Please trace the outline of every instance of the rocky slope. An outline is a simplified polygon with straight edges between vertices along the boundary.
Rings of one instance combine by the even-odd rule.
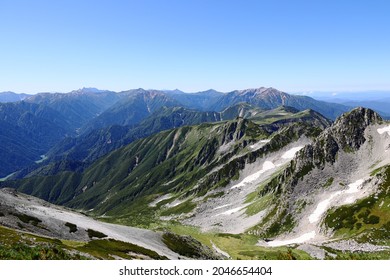
[[[271,206],[268,213],[262,223],[253,228],[253,233],[268,237],[277,237],[268,245],[277,246],[306,242],[313,243],[319,242],[324,243],[335,234],[340,238],[346,238],[368,236],[381,227],[388,227],[389,219],[389,210],[386,198],[388,191],[388,173],[390,161],[388,154],[388,148],[390,144],[389,127],[383,121],[379,115],[368,109],[358,108],[348,113],[343,115],[329,128],[319,135],[314,143],[304,147],[281,173],[261,188],[258,193],[259,197],[270,195],[274,197],[277,207]],[[349,218],[344,216],[338,209],[353,209]],[[375,243],[382,242],[388,245],[388,240],[383,233]],[[363,206],[369,199],[372,206]]]
[[[96,254],[96,248],[91,251],[86,249],[98,244],[107,252],[113,250],[112,246],[122,245],[122,253],[126,253],[128,258],[133,258],[148,259],[152,258],[161,259],[167,258],[171,259],[186,258],[217,259],[223,258],[215,251],[206,247],[189,237],[178,236],[171,233],[155,232],[148,230],[129,227],[101,222],[66,208],[53,205],[37,198],[22,194],[10,189],[0,189],[0,225],[9,229],[16,229],[17,231],[30,233],[31,239],[35,239],[40,236],[51,238],[44,241],[55,242],[50,239],[57,239],[57,246],[65,247],[67,239],[69,244],[80,244],[73,249],[74,253],[85,254],[84,249],[88,254],[86,256],[90,258],[95,258],[100,256]],[[187,246],[187,251],[184,252],[175,247],[172,247],[172,238],[179,239],[182,247]],[[0,250],[3,242],[4,241],[0,241]],[[34,243],[27,246],[34,246]],[[115,258],[121,258],[119,255]]]

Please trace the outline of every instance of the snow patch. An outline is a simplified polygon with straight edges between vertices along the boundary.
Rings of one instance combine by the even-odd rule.
[[[383,134],[387,132],[389,136],[390,134],[390,126],[388,126],[383,128],[379,128],[378,127],[377,132],[382,135]]]
[[[232,204],[228,203],[230,204],[224,204],[224,205],[213,208],[215,210],[216,210],[230,206]]]
[[[284,246],[286,245],[300,243],[304,243],[314,238],[316,235],[315,231],[311,231],[311,232],[306,233],[296,238],[285,240],[276,240],[268,242],[267,244],[272,247]]]
[[[165,205],[165,207],[170,208],[172,208],[179,205],[180,204],[184,203],[184,202],[189,200],[185,200],[178,199],[174,200],[174,201],[170,203]]]
[[[167,186],[171,184],[177,180],[179,178],[176,178],[172,180],[161,185],[166,186]]]
[[[271,141],[269,140],[260,140],[260,141],[254,144],[249,146],[250,149],[255,150],[256,150],[264,146],[264,144],[268,143],[269,142]]]
[[[363,184],[364,180],[362,179],[360,179],[355,182],[348,185],[349,189],[346,190],[345,193],[350,194],[359,192],[359,187]]]
[[[263,169],[262,169],[265,173],[265,171],[270,170],[276,167],[273,163],[274,162],[269,161],[265,161],[263,165]]]
[[[344,204],[349,204],[353,203],[356,199],[353,197],[349,197],[344,200]]]
[[[41,163],[47,159],[49,158],[45,155],[41,155],[41,157],[40,155],[41,159],[34,162],[38,164]]]
[[[334,193],[324,200],[319,203],[318,204],[315,210],[309,217],[309,222],[312,223],[318,222],[320,218],[326,211],[329,207],[331,200],[333,200],[333,198],[341,194],[342,192],[343,191],[339,191],[335,193]]]
[[[323,200],[318,203],[316,208],[312,214],[308,218],[310,224],[314,224],[318,223],[325,212],[333,205],[334,200],[339,199],[338,201],[341,201],[341,199],[344,199],[342,204],[346,204],[353,203],[357,198],[356,194],[360,191],[359,189],[365,181],[362,179],[360,179],[348,185],[348,189],[331,193],[327,198]],[[268,245],[272,247],[290,245],[288,244],[304,243],[316,237],[316,230],[308,231],[310,230],[308,227],[307,231],[298,237],[290,239],[282,240],[274,240],[267,243]]]
[[[234,208],[230,210],[224,212],[217,215],[215,216],[224,215],[230,215],[239,211],[245,207],[246,206],[242,206],[240,207]]]
[[[218,153],[224,153],[228,151],[229,151],[230,148],[234,145],[236,141],[232,140],[231,142],[221,145],[218,150]]]
[[[315,210],[309,217],[309,222],[312,223],[318,222],[323,214],[329,209],[330,204],[332,200],[338,196],[343,195],[349,195],[343,202],[348,204],[354,202],[355,200],[354,196],[349,196],[352,194],[358,193],[359,191],[359,187],[363,184],[364,180],[360,179],[355,182],[348,185],[348,190],[338,191],[332,194],[326,199],[320,202]]]
[[[157,199],[150,203],[149,204],[150,207],[154,207],[160,202],[168,199],[172,197],[172,194],[166,194],[164,195],[157,198]]]
[[[265,161],[263,165],[263,168],[259,171],[244,178],[240,183],[235,185],[230,188],[233,189],[241,187],[244,187],[245,185],[257,180],[261,175],[267,171],[272,169],[276,167],[271,161]]]
[[[297,146],[299,147],[295,147],[289,150],[282,155],[282,158],[285,159],[292,159],[298,151],[302,149],[304,147],[302,146]]]

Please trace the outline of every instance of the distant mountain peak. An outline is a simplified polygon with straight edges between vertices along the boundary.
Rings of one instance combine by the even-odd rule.
[[[262,87],[258,88],[253,88],[241,90],[236,91],[237,94],[243,96],[251,96],[261,98],[286,98],[290,96],[290,95],[284,92],[283,92],[271,87]]]
[[[71,91],[70,94],[81,94],[96,93],[100,93],[105,91],[106,90],[102,90],[92,87],[85,87],[75,90]]]
[[[30,95],[22,93],[16,93],[9,91],[5,91],[7,92],[0,92],[0,103],[5,102],[14,102],[23,100],[29,97],[30,97]]]
[[[165,92],[170,92],[176,94],[183,94],[184,92],[176,88],[176,89],[168,91]]]
[[[237,93],[240,95],[252,94],[256,95],[261,94],[267,90],[269,88],[263,87],[259,87],[261,88],[252,88],[240,90],[237,90]]]

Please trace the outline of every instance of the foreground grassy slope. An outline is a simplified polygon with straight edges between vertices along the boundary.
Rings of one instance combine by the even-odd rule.
[[[165,259],[165,257],[159,255],[155,252],[130,243],[109,239],[96,239],[86,242],[54,239],[35,235],[0,226],[0,259],[40,260],[68,260],[73,259],[77,260],[84,259],[157,259]]]

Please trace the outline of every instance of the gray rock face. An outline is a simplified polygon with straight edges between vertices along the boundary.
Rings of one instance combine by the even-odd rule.
[[[375,112],[369,109],[359,107],[349,112],[344,114],[337,119],[333,125],[321,133],[313,144],[305,146],[298,155],[292,164],[292,176],[296,180],[302,177],[312,170],[314,167],[323,168],[326,163],[333,164],[336,160],[339,151],[342,150],[347,153],[353,152],[357,151],[366,140],[364,133],[366,128],[370,125],[377,124],[383,121],[381,117]]]
[[[266,228],[269,228],[276,223],[288,223],[287,217],[287,213],[293,215],[296,210],[295,202],[299,199],[303,198],[313,192],[325,185],[328,179],[333,176],[337,168],[345,169],[345,163],[350,162],[348,165],[349,169],[353,168],[354,161],[353,160],[354,155],[367,140],[365,133],[367,127],[371,125],[380,124],[383,120],[377,113],[369,109],[359,107],[339,117],[332,126],[324,130],[316,139],[313,144],[306,145],[295,157],[281,174],[277,176],[267,184],[259,194],[261,197],[271,192],[277,195],[280,199],[280,206],[277,210],[275,215],[273,221],[267,224]],[[342,166],[336,164],[342,156],[344,162]],[[312,176],[306,176],[310,173],[315,171],[316,174]],[[324,168],[329,170],[324,173]],[[338,166],[336,169],[335,164]]]
[[[339,145],[344,149],[350,148],[354,151],[358,150],[365,141],[364,132],[366,128],[370,125],[377,124],[384,120],[375,112],[373,110],[359,107],[350,112],[346,113],[339,117],[331,128],[324,133],[331,133],[334,137]]]
[[[375,112],[369,109],[359,107],[348,113],[346,113],[339,117],[332,126],[324,131],[317,139],[313,145],[308,145],[301,153],[297,162],[297,166],[301,165],[299,161],[303,161],[305,166],[310,163],[315,166],[321,167],[326,163],[334,163],[336,158],[337,153],[341,150],[348,152],[357,151],[366,140],[364,133],[365,129],[370,125],[376,124],[384,120]]]
[[[343,240],[341,241],[328,243],[324,246],[345,252],[375,252],[389,250],[390,248],[389,246],[381,246],[375,245],[368,243],[359,243],[353,240]]]

